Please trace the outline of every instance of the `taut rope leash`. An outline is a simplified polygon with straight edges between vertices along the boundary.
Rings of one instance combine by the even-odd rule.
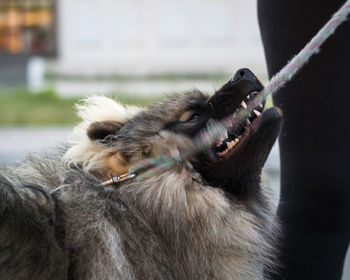
[[[219,138],[226,134],[226,127],[236,127],[240,122],[248,117],[250,112],[260,103],[270,95],[274,94],[296,75],[296,74],[309,60],[311,56],[319,52],[321,46],[335,31],[338,26],[346,20],[350,12],[350,0],[347,0],[343,5],[301,51],[281,69],[278,73],[274,75],[261,92],[254,98],[254,102],[250,102],[248,107],[240,110],[234,114],[224,118],[221,122],[212,120],[208,122],[207,127],[198,133],[198,135],[194,138],[195,148],[194,150],[181,151],[181,156],[178,151],[168,151],[163,155],[158,158],[152,158],[143,160],[131,166],[127,174],[115,177],[101,184],[102,186],[127,180],[135,177],[138,179],[149,177],[159,172],[166,170],[183,161],[190,156],[201,150],[205,150],[215,143]]]
[[[237,125],[241,120],[246,118],[251,110],[258,104],[269,96],[275,93],[284,86],[287,82],[291,80],[302,67],[308,62],[312,55],[316,54],[320,51],[320,47],[335,31],[338,26],[345,21],[350,12],[350,0],[347,0],[343,5],[320,30],[302,50],[281,69],[278,73],[274,75],[271,79],[265,86],[262,92],[260,92],[256,98],[254,104],[250,104],[245,110],[240,110],[236,116],[225,118],[226,122],[231,122]]]
[[[152,158],[141,160],[137,162],[129,168],[128,173],[118,176],[116,176],[100,184],[100,186],[103,186],[124,181],[127,179],[135,178],[135,177],[139,180],[143,178],[150,177],[157,173],[163,172],[177,164],[181,162],[186,158],[192,154],[199,151],[207,149],[211,145],[213,141],[216,141],[226,135],[226,128],[218,121],[213,120],[209,120],[207,124],[206,129],[201,130],[195,138],[194,140],[195,146],[194,144],[195,150],[181,151],[182,153],[176,149],[170,150],[166,150],[164,154],[157,158]],[[118,179],[121,177],[123,179]]]

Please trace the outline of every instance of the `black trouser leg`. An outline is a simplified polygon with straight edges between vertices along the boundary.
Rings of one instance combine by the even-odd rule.
[[[275,105],[279,106],[284,112],[284,123],[280,138],[281,170],[281,201],[278,212],[284,228],[281,247],[281,274],[274,279],[327,279],[331,280],[340,279],[345,255],[349,241],[350,225],[350,114],[350,41],[350,20],[337,29],[336,33],[322,46],[319,54],[311,58],[310,62],[274,98]],[[346,0],[258,0],[259,20],[269,74],[270,77],[281,69],[316,33]]]

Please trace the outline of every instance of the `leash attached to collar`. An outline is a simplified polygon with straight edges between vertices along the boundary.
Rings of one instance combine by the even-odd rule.
[[[112,184],[121,182],[132,179],[136,177],[136,175],[135,173],[131,173],[131,174],[126,173],[119,176],[115,176],[108,180],[98,185],[100,186],[104,186]]]
[[[114,177],[98,185],[100,186],[106,186],[112,184],[118,183],[132,179],[136,178],[141,179],[152,176],[157,173],[160,173],[183,161],[183,157],[179,154],[181,153],[176,149],[166,150],[164,154],[156,158],[150,158],[138,161],[133,165],[129,168],[129,172],[118,176],[114,176]]]
[[[115,176],[108,180],[98,185],[101,186],[106,186],[112,184],[118,183],[132,179],[136,177],[136,175],[135,173],[131,173],[131,174],[126,173],[119,176]],[[55,193],[61,189],[70,185],[62,185],[53,189],[50,193],[51,195]]]

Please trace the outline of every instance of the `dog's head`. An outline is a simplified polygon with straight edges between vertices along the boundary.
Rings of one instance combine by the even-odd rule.
[[[103,97],[89,99],[87,104],[80,106],[81,115],[85,120],[76,133],[76,142],[67,153],[65,158],[72,162],[94,171],[106,178],[126,172],[131,164],[143,158],[156,157],[170,147],[185,148],[194,144],[191,140],[200,130],[206,127],[208,120],[213,119],[220,120],[240,109],[254,100],[257,93],[264,88],[251,71],[247,69],[240,69],[235,76],[213,95],[209,96],[197,90],[185,94],[173,96],[155,104],[144,110],[123,107],[113,101]],[[251,182],[259,181],[261,170],[278,135],[281,121],[281,115],[278,109],[273,108],[263,111],[264,104],[259,104],[251,113],[249,118],[243,121],[237,129],[228,129],[226,139],[222,139],[205,152],[196,153],[190,161],[193,167],[210,186],[222,188],[230,193],[243,196],[250,191]],[[94,117],[99,110],[103,117]]]

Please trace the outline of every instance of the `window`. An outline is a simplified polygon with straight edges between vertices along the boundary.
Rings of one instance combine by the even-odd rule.
[[[54,16],[55,6],[55,0],[2,0],[0,3],[0,53],[22,54],[54,55],[56,46],[55,39],[55,20]]]

